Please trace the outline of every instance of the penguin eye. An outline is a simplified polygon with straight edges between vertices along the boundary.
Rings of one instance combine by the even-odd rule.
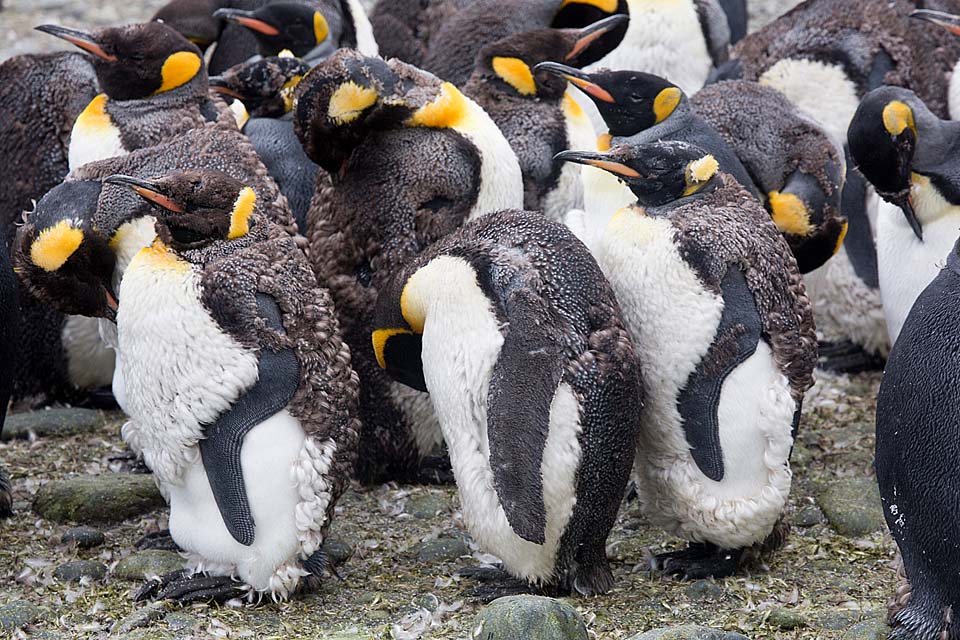
[[[437,212],[454,204],[453,200],[448,198],[437,196],[419,205],[421,210],[427,210],[433,212]]]
[[[640,103],[644,101],[645,100],[645,96],[638,94],[631,94],[631,100],[635,102]]]

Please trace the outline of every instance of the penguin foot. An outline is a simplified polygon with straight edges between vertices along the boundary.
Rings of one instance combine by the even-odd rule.
[[[840,342],[819,342],[819,352],[818,367],[828,371],[843,373],[858,373],[868,371],[881,371],[885,364],[885,359],[877,355],[866,352],[861,346],[849,341]]]
[[[417,470],[417,478],[420,484],[429,485],[451,485],[455,484],[455,480],[448,455],[441,456],[427,456],[422,459]]]
[[[171,600],[183,605],[195,602],[216,602],[221,604],[232,599],[245,596],[249,590],[248,586],[234,580],[228,576],[209,576],[202,574],[191,574],[187,572],[175,572],[150,580],[135,591],[133,597],[135,602],[150,600]]]
[[[492,567],[469,567],[458,570],[455,575],[462,578],[474,579],[482,584],[463,590],[460,595],[483,604],[487,604],[499,598],[508,596],[529,594],[536,595],[546,595],[539,587],[513,577],[501,569]]]
[[[182,550],[173,539],[169,529],[164,529],[153,533],[145,535],[135,542],[135,546],[137,550],[158,550],[179,552]]]
[[[0,468],[0,518],[5,518],[13,515],[12,504],[12,486],[8,476],[4,470]]]
[[[590,597],[607,593],[614,587],[615,581],[611,570],[605,560],[602,562],[597,562],[590,566],[582,566],[578,567],[577,573],[572,582],[572,591],[577,593],[585,597]]]
[[[717,578],[727,577],[735,574],[739,567],[743,549],[728,550],[709,543],[690,543],[686,549],[660,554],[652,559],[652,569],[659,570],[666,575],[676,575],[685,580],[694,580],[712,577]]]

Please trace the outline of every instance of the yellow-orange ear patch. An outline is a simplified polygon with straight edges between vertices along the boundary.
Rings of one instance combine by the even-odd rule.
[[[656,123],[660,123],[673,113],[680,101],[682,94],[681,90],[676,87],[669,87],[661,91],[654,100],[653,108],[656,119]]]
[[[399,328],[392,328],[390,329],[381,329],[375,330],[372,334],[372,343],[377,362],[381,369],[386,369],[386,364],[384,352],[387,341],[393,336],[403,334],[412,334],[413,332],[407,329]]]
[[[612,135],[608,133],[604,133],[599,135],[597,139],[597,151],[609,151],[611,147],[612,143]]]
[[[328,107],[328,116],[338,125],[347,124],[357,119],[362,113],[376,102],[379,96],[375,89],[363,87],[352,81],[348,81],[337,88],[330,100]]]
[[[583,4],[594,7],[606,13],[613,13],[617,8],[618,3],[617,0],[562,0],[559,8],[562,9],[571,4]]]
[[[768,198],[770,206],[772,218],[781,232],[802,237],[806,237],[813,233],[814,227],[811,223],[809,213],[803,201],[796,194],[771,191]]]
[[[57,271],[75,252],[83,242],[83,231],[74,227],[68,220],[61,220],[56,225],[42,231],[31,247],[30,256],[33,264],[48,272]]]
[[[527,96],[532,96],[536,94],[536,85],[533,74],[529,66],[518,58],[510,57],[494,57],[492,61],[492,66],[494,71],[498,76],[522,95]]]
[[[440,94],[431,102],[418,109],[405,123],[408,127],[445,128],[453,128],[463,121],[467,116],[469,107],[467,100],[457,87],[447,81],[441,85]]]
[[[256,193],[251,187],[244,187],[240,192],[232,210],[230,220],[230,228],[228,234],[227,239],[232,240],[239,238],[245,235],[249,232],[249,219],[254,210],[257,198]]]
[[[329,34],[329,26],[323,15],[319,12],[315,12],[313,18],[313,25],[317,45],[325,41]]]
[[[161,69],[161,75],[162,81],[161,86],[154,94],[159,94],[180,87],[194,78],[202,67],[202,59],[193,52],[185,51],[180,51],[169,56],[165,61]]]
[[[719,165],[716,159],[712,155],[708,154],[700,159],[693,161],[687,166],[685,180],[687,185],[683,193],[684,196],[688,196],[698,192],[719,170]]]
[[[896,136],[901,134],[907,128],[911,129],[915,135],[917,132],[912,109],[905,103],[901,101],[892,101],[883,108],[882,116],[885,129],[892,135]]]
[[[835,256],[839,251],[843,244],[848,231],[849,222],[844,220],[841,232],[837,240],[833,253]]]

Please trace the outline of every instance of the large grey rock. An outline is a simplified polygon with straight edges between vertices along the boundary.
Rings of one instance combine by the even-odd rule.
[[[768,623],[785,630],[790,630],[800,628],[807,625],[807,621],[804,616],[794,611],[781,607],[779,607],[772,610],[766,619]]]
[[[54,571],[53,576],[59,580],[66,582],[80,582],[82,578],[88,578],[99,581],[103,579],[106,575],[107,570],[105,565],[99,562],[84,560],[75,560],[59,565]]]
[[[92,432],[100,424],[100,414],[96,410],[69,408],[58,409],[39,410],[10,415],[6,419],[0,439],[4,441],[15,439],[26,439],[33,433],[40,437],[63,437]]]
[[[176,553],[168,551],[154,550],[148,550],[135,553],[121,560],[113,570],[114,577],[129,580],[143,580],[153,576],[160,576],[184,569],[184,560]]]
[[[475,640],[516,640],[522,638],[526,640],[586,640],[588,636],[585,625],[580,615],[572,606],[555,599],[537,596],[521,595],[500,598],[492,602],[478,614],[475,620],[471,637]]]
[[[434,517],[439,513],[446,511],[449,505],[446,499],[441,496],[428,493],[415,496],[409,499],[405,507],[405,512],[416,518],[421,519],[430,519]]]
[[[662,628],[652,630],[633,636],[628,640],[749,640],[742,634],[693,625],[685,625],[681,626]]]
[[[166,606],[161,602],[155,602],[135,610],[131,614],[114,624],[111,630],[111,634],[115,636],[126,637],[135,629],[145,627],[158,620],[163,619],[167,612]]]
[[[683,592],[692,600],[697,600],[708,601],[719,600],[723,595],[723,591],[721,587],[714,582],[707,580],[696,580],[688,585]]]
[[[849,610],[829,610],[815,615],[815,622],[821,629],[831,631],[844,631],[849,629],[859,622],[860,615],[858,612]]]
[[[81,526],[66,530],[61,537],[61,541],[65,544],[75,543],[79,549],[87,549],[102,545],[105,541],[105,533],[91,527]]]
[[[841,636],[841,640],[885,640],[889,637],[891,630],[882,614],[869,619],[865,620],[851,627]]]
[[[98,523],[116,523],[166,505],[150,475],[106,474],[97,476],[83,476],[47,483],[38,490],[33,503],[33,510],[42,517],[59,522]]]
[[[442,537],[433,540],[429,540],[415,545],[414,552],[418,560],[422,562],[449,561],[454,560],[464,555],[469,555],[470,551],[465,541],[460,538],[449,537],[449,538]]]
[[[881,530],[885,525],[882,512],[879,492],[876,482],[871,479],[844,479],[826,483],[819,492],[817,500],[831,526],[842,535],[850,537],[860,537]]]
[[[49,610],[24,600],[18,600],[6,604],[0,607],[0,631],[9,633],[15,630],[49,616]]]
[[[328,537],[323,544],[323,550],[326,554],[329,561],[333,566],[339,566],[348,560],[353,554],[353,546],[345,540],[338,538]]]

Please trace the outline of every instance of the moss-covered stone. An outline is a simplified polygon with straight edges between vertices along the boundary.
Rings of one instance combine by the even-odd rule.
[[[102,545],[105,541],[105,534],[94,528],[85,526],[81,526],[66,530],[61,537],[61,541],[65,544],[76,544],[77,548],[87,549]]]
[[[184,560],[176,553],[168,551],[154,550],[147,550],[130,555],[119,562],[113,570],[113,576],[120,579],[133,580],[143,580],[153,576],[160,576],[184,569]]]
[[[634,636],[628,640],[748,640],[744,635],[735,632],[731,632],[694,625],[683,625],[681,626],[655,629]]]
[[[422,562],[451,561],[456,559],[464,555],[469,555],[470,551],[465,541],[458,537],[442,537],[433,540],[429,540],[415,545],[414,552],[418,560]]]
[[[8,416],[4,424],[0,440],[7,441],[15,439],[28,439],[32,433],[40,437],[64,437],[91,432],[100,424],[101,418],[100,413],[94,410],[71,408],[54,409],[31,411]]]
[[[33,510],[42,517],[59,522],[96,523],[116,523],[145,513],[166,505],[151,476],[127,474],[105,474],[97,476],[83,476],[47,483],[38,490],[33,503]]]
[[[832,527],[840,534],[849,537],[861,537],[881,530],[885,527],[877,483],[872,479],[848,478],[824,483],[817,497],[818,503]]]
[[[767,620],[768,624],[786,630],[791,630],[803,627],[807,625],[807,621],[805,617],[797,612],[782,607],[778,607],[770,611]]]
[[[54,571],[54,577],[65,582],[79,582],[84,578],[88,578],[94,580],[102,580],[106,575],[107,569],[105,565],[99,562],[84,560],[77,560],[60,564]]]
[[[524,595],[506,597],[495,600],[478,614],[474,623],[471,637],[475,640],[515,640],[521,638],[528,640],[586,640],[588,636],[584,622],[579,613],[571,606],[555,599],[537,596]]]
[[[35,622],[50,615],[49,610],[25,600],[18,600],[0,606],[0,631],[9,633],[24,626]]]

